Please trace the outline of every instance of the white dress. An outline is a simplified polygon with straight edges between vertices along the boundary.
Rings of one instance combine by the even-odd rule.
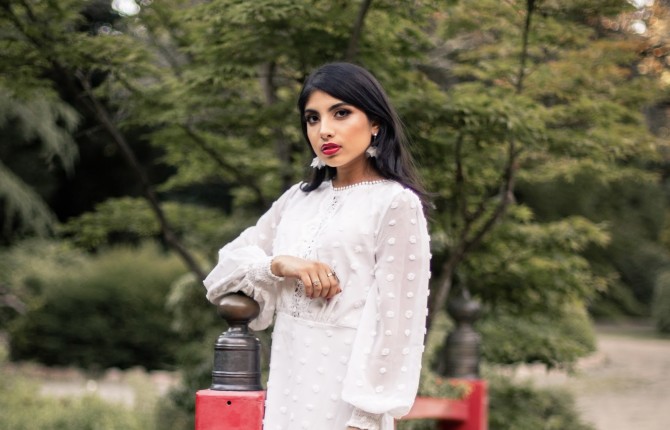
[[[208,299],[216,304],[225,293],[242,291],[260,303],[261,313],[249,326],[255,330],[266,329],[276,316],[272,338],[271,359],[263,430],[295,430],[299,429],[344,430],[348,425],[369,430],[393,430],[393,418],[400,418],[410,410],[417,392],[424,341],[430,258],[427,226],[419,198],[410,190],[393,181],[378,181],[337,189],[327,181],[315,190],[305,194],[296,184],[281,196],[256,224],[220,250],[218,263],[204,281]],[[321,261],[330,265],[337,274],[343,291],[330,300],[306,298],[302,284],[291,279],[274,276],[269,270],[273,255],[291,255]]]

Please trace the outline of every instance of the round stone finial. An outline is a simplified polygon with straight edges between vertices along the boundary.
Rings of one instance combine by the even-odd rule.
[[[218,337],[215,347],[211,389],[221,391],[257,391],[262,390],[260,364],[260,341],[249,331],[248,323],[260,314],[260,306],[256,301],[240,292],[224,296],[217,307],[217,313],[228,322],[228,329]]]
[[[218,315],[225,319],[229,324],[242,323],[247,323],[258,316],[260,312],[260,306],[256,301],[240,292],[229,294],[223,297],[217,307],[217,311]]]
[[[467,296],[459,296],[461,297],[456,297],[449,301],[447,308],[449,315],[457,322],[463,322],[472,323],[479,318],[481,307],[480,302],[473,300]]]

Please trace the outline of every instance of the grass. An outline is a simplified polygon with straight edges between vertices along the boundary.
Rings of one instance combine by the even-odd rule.
[[[16,430],[118,430],[187,429],[184,417],[180,417],[178,411],[174,411],[169,404],[159,393],[147,374],[136,370],[124,374],[123,383],[135,393],[131,402],[112,402],[104,400],[94,392],[82,392],[64,396],[41,395],[42,381],[45,376],[43,371],[38,372],[35,365],[8,364],[6,347],[0,343],[0,388],[0,428]]]

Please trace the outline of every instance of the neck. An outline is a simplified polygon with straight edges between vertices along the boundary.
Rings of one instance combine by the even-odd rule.
[[[354,168],[338,167],[336,175],[332,182],[334,187],[343,187],[356,184],[361,182],[379,180],[383,178],[375,168],[369,163],[365,163],[365,165],[360,168]]]

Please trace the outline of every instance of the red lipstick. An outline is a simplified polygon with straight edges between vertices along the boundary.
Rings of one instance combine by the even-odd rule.
[[[325,154],[326,155],[330,156],[335,154],[340,150],[341,146],[338,145],[333,143],[325,143],[325,144],[321,146],[321,152]]]

